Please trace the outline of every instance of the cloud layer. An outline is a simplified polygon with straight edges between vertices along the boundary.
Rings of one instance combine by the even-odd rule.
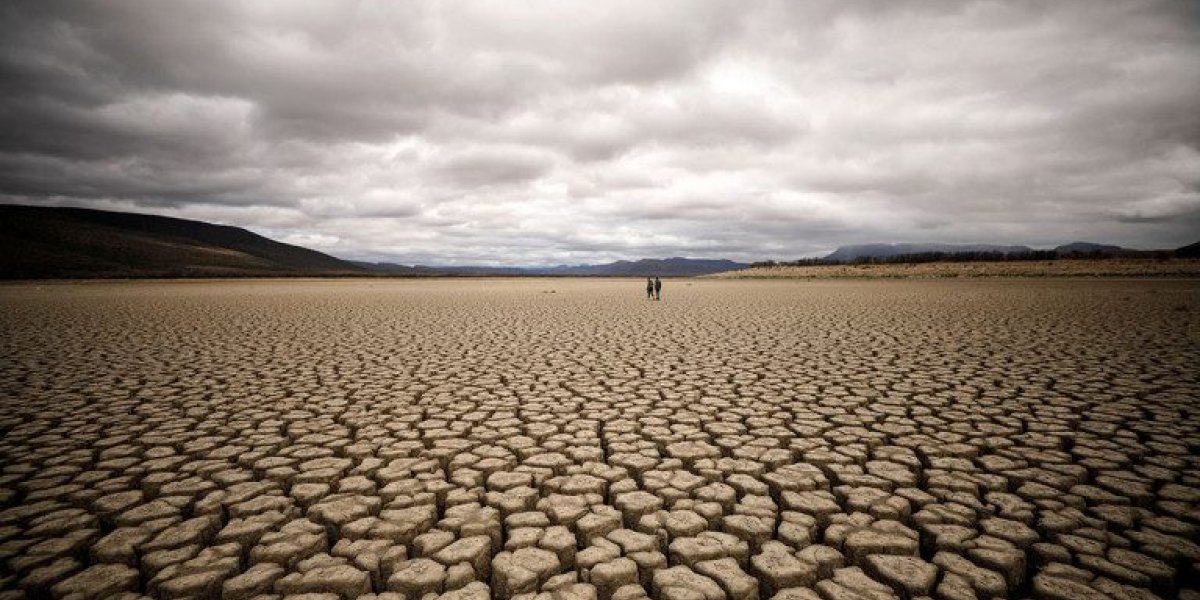
[[[1200,220],[1200,4],[1139,0],[1036,2],[849,2],[623,1],[439,2],[31,1],[0,5],[0,201],[135,210],[235,224],[344,257],[419,263],[547,264],[675,255],[760,259],[810,256],[844,243],[917,241],[1021,243],[1043,246],[1081,238],[1140,247],[1173,247],[1196,240]]]

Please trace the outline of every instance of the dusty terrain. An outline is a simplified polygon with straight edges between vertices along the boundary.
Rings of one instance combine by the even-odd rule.
[[[1164,260],[1112,258],[1108,259],[1062,259],[1050,261],[1014,261],[946,262],[881,264],[849,264],[759,267],[716,274],[711,277],[731,279],[752,278],[982,278],[997,277],[1200,277],[1200,259],[1174,258]]]
[[[358,280],[51,284],[0,286],[0,598],[97,598],[510,599],[685,600],[949,598],[1197,598],[1200,553],[1200,282],[1019,280],[841,282],[665,280],[663,302],[645,301],[641,280]]]

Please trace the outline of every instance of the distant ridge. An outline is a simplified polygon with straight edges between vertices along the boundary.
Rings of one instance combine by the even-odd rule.
[[[1080,255],[1097,255],[1095,254],[1109,255],[1121,253],[1125,250],[1120,246],[1077,241],[1058,246],[1054,249],[1055,253],[1061,256]]]
[[[1200,242],[1196,242],[1182,247],[1175,250],[1175,256],[1182,258],[1200,258]]]
[[[665,259],[643,259],[635,261],[618,261],[611,263],[595,265],[561,266],[544,269],[534,269],[538,274],[555,275],[629,276],[693,276],[704,275],[747,268],[749,264],[720,259],[692,259],[680,257],[673,257]]]
[[[804,258],[793,261],[777,262],[773,260],[754,263],[754,266],[844,264],[868,262],[899,263],[996,261],[1113,258],[1166,260],[1170,258],[1200,258],[1200,242],[1176,249],[1160,249],[1146,250],[1125,248],[1117,245],[1080,241],[1075,241],[1049,249],[1036,249],[1022,245],[914,243],[885,244],[878,243],[841,246],[827,256],[816,258]]]
[[[539,276],[688,277],[744,270],[753,265],[723,259],[671,258],[543,267],[431,266],[346,261],[309,249],[278,242],[240,228],[171,217],[76,208],[0,205],[0,279],[83,278],[293,276],[391,276],[422,277],[453,276]],[[864,244],[843,246],[823,258],[803,259],[792,264],[812,265],[866,261],[1050,260],[1054,258],[1200,258],[1200,241],[1174,250],[1132,250],[1113,245],[1076,241],[1045,251],[1018,245],[910,243],[898,244]],[[776,265],[771,261],[753,266]]]
[[[411,266],[388,262],[348,261],[357,267],[374,274],[397,276],[443,276],[448,274],[446,271],[429,267],[421,266]]]
[[[212,277],[217,276],[320,276],[365,274],[360,267],[316,251],[274,241],[240,228],[154,215],[76,208],[0,205],[0,278]]]
[[[948,254],[974,252],[991,252],[1007,254],[1015,254],[1033,252],[1028,246],[1012,245],[967,244],[909,243],[899,244],[869,244],[841,246],[832,253],[824,257],[824,260],[835,262],[851,262],[859,259],[870,258],[886,258],[898,256],[933,253],[941,253]]]
[[[278,242],[240,228],[162,216],[88,209],[0,204],[0,279],[185,277],[301,276],[694,276],[743,269],[750,265],[726,260],[677,258],[624,261],[595,265],[563,265],[551,267],[409,266],[392,263],[349,262],[309,249]]]
[[[750,264],[721,259],[695,259],[678,257],[663,259],[642,259],[634,261],[623,260],[602,264],[562,265],[550,267],[425,266],[408,266],[389,263],[354,263],[359,266],[379,273],[401,275],[450,275],[495,276],[638,276],[683,277],[705,275],[748,268]]]

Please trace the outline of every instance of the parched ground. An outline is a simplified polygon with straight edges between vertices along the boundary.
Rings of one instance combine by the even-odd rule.
[[[828,265],[755,267],[747,269],[716,274],[710,277],[725,279],[764,278],[840,279],[847,278],[977,278],[1012,277],[1200,277],[1200,259],[1174,258],[1159,260],[1148,258],[1140,259],[1110,258],[1106,259],[1062,259],[1046,261],[1000,261],[873,264],[836,264]]]
[[[646,301],[640,280],[507,280],[156,282],[0,286],[0,598],[375,599],[707,600],[945,598],[1200,598],[1200,281],[1039,280],[846,282],[666,280],[663,302]]]

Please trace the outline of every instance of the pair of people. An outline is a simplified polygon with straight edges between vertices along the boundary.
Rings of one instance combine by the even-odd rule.
[[[648,277],[646,287],[647,295],[648,299],[659,300],[661,299],[661,292],[662,284],[660,279],[656,276],[652,278]]]

